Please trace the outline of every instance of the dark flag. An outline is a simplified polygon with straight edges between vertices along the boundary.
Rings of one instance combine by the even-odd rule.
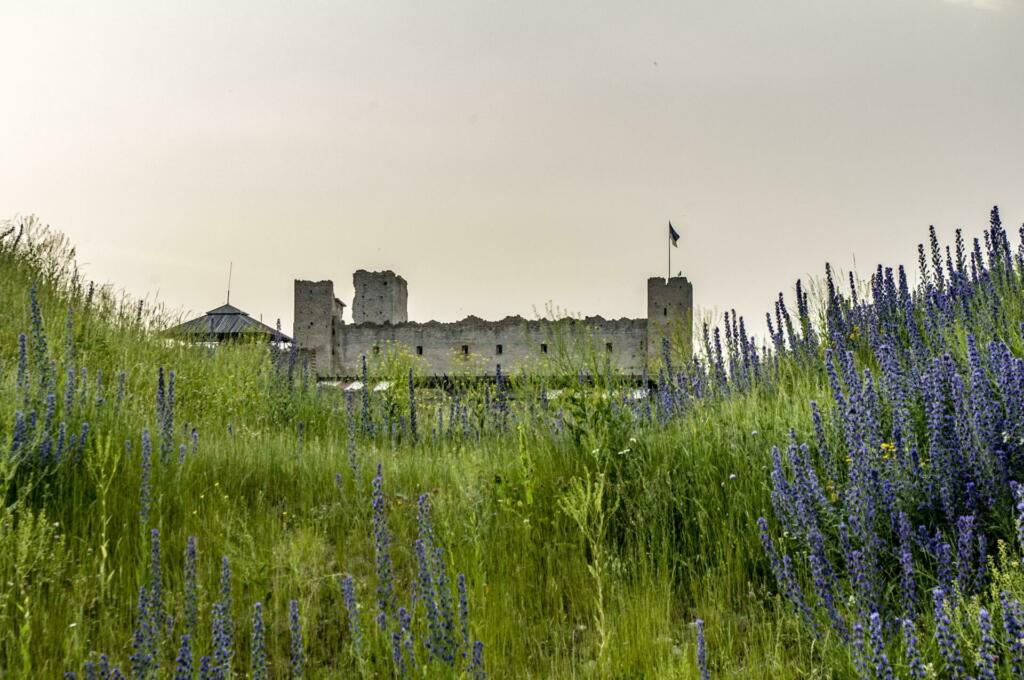
[[[678,241],[680,237],[679,233],[677,232],[669,221],[669,234],[671,241],[671,245],[674,247],[678,247]]]

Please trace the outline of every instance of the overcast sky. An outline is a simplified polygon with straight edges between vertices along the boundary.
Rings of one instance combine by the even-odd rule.
[[[946,235],[959,225],[978,235],[996,202],[1012,228],[1024,219],[1024,3],[1020,0],[782,0],[463,2],[67,2],[3,0],[0,4],[0,217],[33,214],[72,237],[89,277],[198,313],[222,304],[229,262],[234,262],[233,303],[270,323],[279,316],[291,329],[293,278],[334,279],[337,295],[350,304],[354,269],[393,269],[408,279],[410,319],[531,315],[550,301],[574,313],[643,317],[647,276],[665,275],[668,219],[683,233],[671,265],[693,281],[697,306],[762,318],[778,290],[790,291],[795,277],[820,274],[825,261],[866,272],[878,262],[910,262],[930,223]]]

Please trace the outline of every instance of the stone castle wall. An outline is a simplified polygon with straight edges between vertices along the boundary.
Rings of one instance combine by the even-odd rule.
[[[433,322],[421,323],[349,325],[336,338],[333,360],[333,371],[336,376],[358,376],[362,355],[370,357],[389,350],[391,344],[397,344],[424,360],[434,375],[477,374],[493,375],[499,366],[506,373],[540,364],[557,358],[564,343],[580,343],[583,337],[595,355],[608,354],[614,366],[626,372],[640,374],[646,361],[646,319],[609,320],[594,318],[568,323],[509,317],[499,322],[470,317],[461,321],[450,323]]]
[[[506,374],[522,368],[548,366],[568,349],[577,353],[581,350],[603,362],[606,357],[615,369],[623,373],[637,376],[660,359],[662,337],[670,337],[686,356],[691,352],[692,318],[692,285],[683,277],[648,279],[648,318],[610,319],[591,317],[584,319],[530,320],[517,316],[491,322],[473,316],[454,323],[407,321],[407,283],[393,272],[368,272],[360,269],[354,276],[353,324],[346,324],[343,316],[344,304],[334,296],[332,281],[295,281],[295,341],[300,351],[314,363],[319,378],[358,377],[363,356],[371,357],[391,351],[396,345],[419,357],[432,375],[493,375],[499,366]]]

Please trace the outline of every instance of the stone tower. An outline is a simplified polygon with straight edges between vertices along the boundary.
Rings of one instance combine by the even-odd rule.
[[[407,283],[405,279],[391,271],[371,272],[364,270],[358,270],[353,274],[354,295],[352,314],[354,324],[372,323],[377,324],[394,324],[408,322],[407,305]]]
[[[319,377],[333,375],[333,345],[338,331],[337,326],[343,324],[343,310],[345,305],[334,296],[333,283],[329,281],[314,281],[294,280],[294,315],[293,340],[305,357],[309,359]]]
[[[673,277],[667,280],[661,277],[648,278],[647,331],[647,348],[648,364],[657,365],[661,359],[663,338],[668,337],[676,351],[673,356],[674,361],[683,358],[688,360],[692,355],[693,289],[691,283],[684,277]]]

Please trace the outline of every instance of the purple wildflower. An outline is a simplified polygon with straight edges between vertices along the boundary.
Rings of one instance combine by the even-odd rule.
[[[158,367],[157,382],[155,397],[156,407],[156,413],[159,432],[162,434],[166,407],[166,393],[165,376],[164,367]]]
[[[914,623],[911,619],[904,619],[902,624],[905,652],[905,656],[911,680],[925,680],[927,674],[923,663],[920,656],[920,652],[918,648],[919,643]]]
[[[457,574],[457,586],[459,597],[458,609],[461,639],[462,659],[465,660],[469,646],[469,614],[468,599],[466,587],[466,579],[463,573]]]
[[[697,634],[697,648],[696,650],[697,664],[701,680],[709,680],[709,674],[707,662],[707,654],[704,630],[704,621],[698,617],[695,622]]]
[[[899,552],[899,558],[901,570],[901,576],[900,580],[903,611],[905,617],[912,620],[915,614],[917,599],[912,550],[912,539],[910,522],[905,512],[899,512],[897,523],[900,547]]]
[[[15,420],[12,434],[11,457],[15,459],[19,458],[22,454],[27,445],[26,422],[24,415],[21,411],[15,412]]]
[[[414,672],[417,666],[414,648],[414,641],[411,616],[405,607],[400,607],[398,611],[398,617],[400,628],[400,632],[404,639],[404,653],[407,665]]]
[[[1005,632],[1007,645],[1010,651],[1011,668],[1015,676],[1019,677],[1024,674],[1024,643],[1022,639],[1024,632],[1022,625],[1024,621],[1024,608],[1019,601],[1011,597],[1007,591],[1001,591],[1000,596],[1000,603],[1002,612],[1003,626]]]
[[[825,555],[812,552],[808,555],[808,561],[810,565],[816,593],[824,606],[831,622],[835,630],[843,640],[848,640],[848,632],[845,620],[837,608],[834,595],[833,582],[834,575]]]
[[[234,627],[232,617],[231,575],[228,558],[223,555],[221,563],[219,598],[213,607],[212,627],[213,651],[213,672],[219,677],[228,679],[231,675],[231,671],[234,643]]]
[[[938,581],[943,592],[953,595],[955,593],[954,584],[952,549],[949,543],[940,540],[936,548],[937,568],[937,573]]]
[[[950,677],[956,679],[964,677],[965,671],[962,658],[951,623],[947,609],[947,603],[945,593],[942,588],[935,588],[932,592],[934,607],[935,629],[935,637],[941,654]]]
[[[44,413],[43,426],[43,431],[47,433],[51,430],[55,418],[56,408],[56,395],[51,392],[47,394],[46,401],[46,408]]]
[[[958,582],[962,593],[969,594],[973,592],[974,579],[975,573],[974,564],[975,560],[974,556],[976,544],[974,533],[974,516],[966,515],[957,519],[957,562]]]
[[[858,611],[865,617],[869,616],[871,612],[876,610],[869,566],[867,565],[864,550],[851,550],[849,557],[852,581],[857,602]]]
[[[434,581],[431,570],[431,557],[428,545],[423,538],[419,538],[414,543],[417,562],[419,570],[417,587],[418,591],[417,596],[423,602],[427,615],[429,633],[425,643],[429,657],[442,656],[444,644],[443,630],[434,588]]]
[[[90,425],[88,421],[84,421],[82,425],[81,433],[78,442],[76,450],[75,461],[77,462],[85,452],[89,433],[90,431]]]
[[[66,377],[64,395],[64,412],[66,417],[70,415],[73,411],[76,386],[76,372],[73,367],[69,367],[66,372]]]
[[[18,391],[27,401],[28,395],[28,372],[27,339],[25,334],[21,333],[18,338],[19,348],[17,370],[17,381],[16,383]]]
[[[395,666],[398,677],[403,678],[408,678],[408,669],[405,660],[402,647],[402,634],[398,631],[392,632],[392,659]]]
[[[198,624],[197,550],[195,536],[188,536],[184,558],[184,583],[183,590],[185,629],[187,634],[194,637]]]
[[[410,368],[408,377],[409,399],[409,420],[412,439],[414,444],[418,442],[417,412],[416,407],[415,385],[414,380],[413,369]]]
[[[261,602],[256,602],[253,607],[251,649],[251,680],[268,680],[268,662],[265,635],[265,627],[262,612],[262,606]]]
[[[181,642],[176,659],[176,667],[174,676],[174,680],[193,680],[192,653],[190,636],[186,634],[181,637]]]
[[[174,430],[175,390],[175,383],[176,375],[174,370],[168,370],[168,376],[165,406],[165,412],[162,417],[162,427],[164,436],[162,450],[162,460],[166,461],[167,456],[169,456],[173,444]]]
[[[996,660],[995,641],[992,634],[992,624],[989,612],[982,607],[979,611],[979,626],[981,634],[981,642],[979,650],[978,676],[979,680],[996,680],[995,668]]]
[[[32,346],[33,360],[38,377],[40,389],[44,392],[50,383],[50,364],[47,358],[48,354],[47,343],[43,330],[43,320],[37,294],[37,289],[34,284],[30,290],[31,319],[32,325]]]
[[[1011,482],[1010,485],[1014,497],[1016,513],[1016,525],[1018,541],[1021,548],[1024,549],[1024,486],[1015,482]]]
[[[141,586],[139,592],[135,626],[132,643],[132,654],[130,658],[131,667],[133,676],[139,678],[146,678],[157,669],[157,662],[154,655],[155,651],[155,632],[152,628],[149,610],[149,597],[145,586]]]
[[[352,576],[346,575],[341,580],[341,584],[343,595],[343,599],[348,617],[349,628],[355,653],[357,658],[362,656],[362,641],[359,610],[356,598],[354,584]]]
[[[293,599],[289,603],[290,641],[290,661],[291,677],[294,679],[302,678],[304,670],[304,649],[298,601]]]
[[[483,660],[483,650],[484,646],[482,642],[478,640],[474,642],[472,660],[467,672],[474,680],[485,680],[487,676],[484,669]]]
[[[390,552],[390,544],[391,538],[387,523],[385,511],[385,499],[383,489],[382,466],[378,464],[377,475],[373,480],[372,485],[373,527],[377,577],[378,613],[377,622],[382,631],[386,629],[388,616],[394,608],[394,594],[392,578],[392,562]]]
[[[856,622],[853,627],[853,661],[860,678],[869,678],[868,658],[865,640],[865,635],[863,626],[860,622]]]
[[[53,463],[55,464],[59,463],[62,458],[65,451],[65,447],[67,436],[65,423],[62,421],[58,427],[57,441],[56,444],[53,459]]]
[[[869,635],[871,640],[872,650],[872,660],[875,673],[875,677],[881,680],[893,680],[894,677],[892,668],[885,652],[885,645],[883,637],[881,618],[877,612],[872,612],[869,618]]]
[[[457,641],[455,637],[455,624],[450,585],[448,579],[447,569],[442,557],[443,553],[441,548],[435,547],[435,558],[436,572],[435,576],[436,592],[438,596],[438,604],[443,634],[443,648],[442,657],[444,661],[450,665],[454,664]]]
[[[110,680],[111,676],[111,668],[108,656],[105,654],[101,654],[97,666],[99,680]]]
[[[140,504],[140,524],[144,529],[148,524],[151,500],[152,468],[152,462],[151,458],[152,446],[149,431],[144,429],[142,435],[141,461]]]
[[[163,596],[160,536],[159,529],[151,529],[150,584],[148,603],[149,607],[148,612],[154,630],[158,632],[162,629],[164,619],[162,594]]]

